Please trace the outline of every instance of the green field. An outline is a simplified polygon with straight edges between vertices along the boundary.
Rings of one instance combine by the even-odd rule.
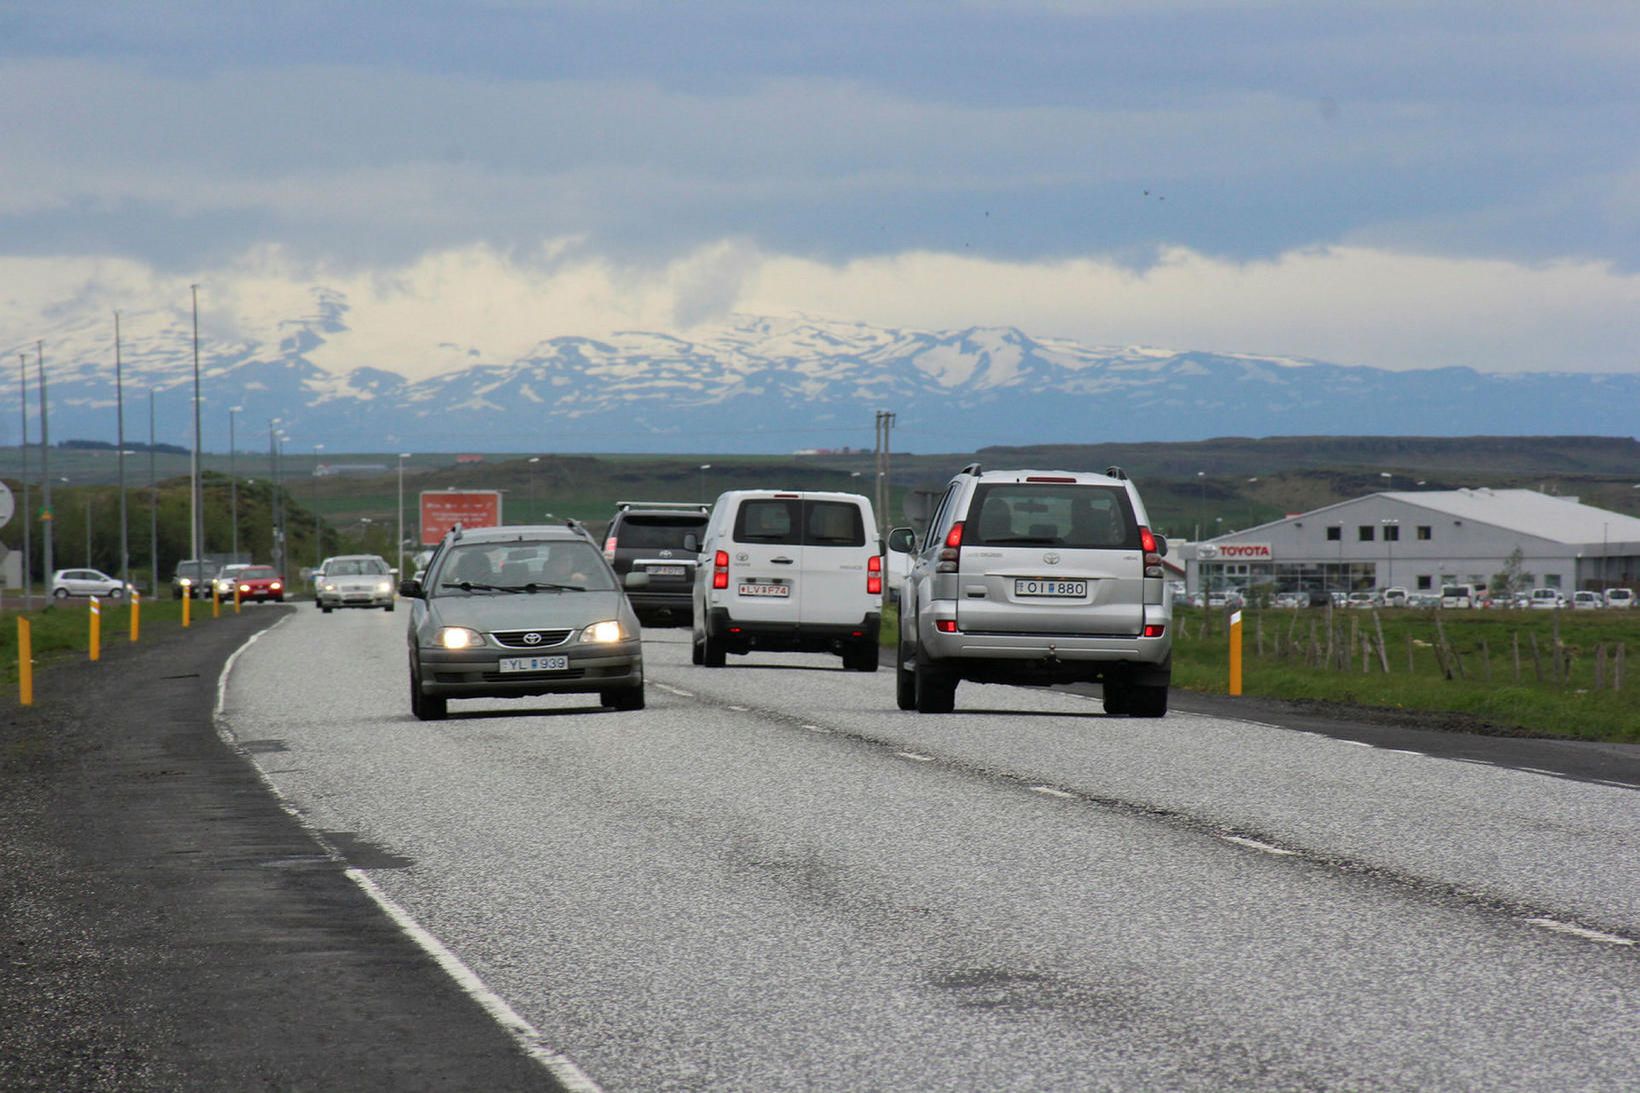
[[[89,647],[89,606],[87,600],[75,599],[36,610],[0,612],[0,679],[5,683],[4,705],[15,701],[18,679],[18,617],[30,620],[32,656],[36,673],[68,658],[86,658]],[[139,642],[180,629],[182,603],[167,596],[156,598],[144,597],[140,605]],[[104,600],[101,604],[101,644],[104,650],[130,642],[131,605]],[[210,626],[212,619],[210,600],[192,602],[190,624],[194,627]],[[233,612],[232,602],[220,605],[223,616]],[[243,612],[261,608],[243,605]]]

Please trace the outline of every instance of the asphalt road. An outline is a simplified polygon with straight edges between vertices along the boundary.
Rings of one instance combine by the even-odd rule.
[[[401,615],[300,611],[239,655],[226,688],[220,731],[255,761],[285,802],[401,921],[439,947],[480,1003],[518,1015],[514,1036],[559,1076],[605,1089],[1290,1088],[1632,1088],[1640,1063],[1640,793],[1620,785],[1437,756],[1203,713],[1176,712],[1160,722],[1105,718],[1097,702],[1075,694],[964,686],[952,717],[895,711],[892,673],[843,674],[834,658],[763,655],[715,671],[689,666],[686,631],[653,630],[648,638],[649,709],[615,714],[575,698],[459,703],[447,722],[419,723],[408,715]]]

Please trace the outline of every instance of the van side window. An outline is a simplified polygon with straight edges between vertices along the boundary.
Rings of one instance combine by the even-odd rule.
[[[737,542],[789,545],[799,545],[801,540],[800,505],[796,499],[747,499],[742,502],[736,514],[733,537]]]
[[[858,547],[865,545],[865,529],[860,507],[851,502],[813,500],[804,502],[805,545]]]

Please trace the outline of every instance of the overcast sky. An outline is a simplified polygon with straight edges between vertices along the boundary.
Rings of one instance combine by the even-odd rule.
[[[440,342],[504,362],[545,337],[639,327],[684,331],[734,311],[795,312],[905,326],[1019,325],[1034,334],[1110,344],[1271,353],[1397,368],[1467,365],[1485,370],[1637,371],[1640,358],[1640,3],[1545,3],[1540,0],[1103,0],[574,2],[374,0],[237,3],[0,0],[0,348],[44,337],[73,308],[178,309],[197,280],[214,328],[249,333],[301,312],[315,284],[347,293],[353,334],[332,345],[326,367],[383,366],[416,375],[441,366]]]

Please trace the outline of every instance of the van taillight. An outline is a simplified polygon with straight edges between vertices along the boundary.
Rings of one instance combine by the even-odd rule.
[[[616,553],[617,543],[617,537],[611,536],[606,539],[603,549],[603,553],[606,561],[613,562]]]
[[[1149,527],[1141,526],[1140,531],[1141,546],[1144,553],[1144,577],[1149,578],[1163,578],[1161,555],[1157,552],[1157,541]]]
[[[867,591],[869,595],[881,595],[883,588],[882,572],[883,564],[883,558],[879,555],[869,557],[867,565]]]
[[[728,578],[729,554],[722,549],[715,552],[713,563],[714,569],[712,584],[713,589],[726,589],[728,585]]]
[[[944,546],[939,555],[935,569],[936,573],[958,573],[960,551],[964,530],[964,522],[959,521],[953,524],[944,541]]]

